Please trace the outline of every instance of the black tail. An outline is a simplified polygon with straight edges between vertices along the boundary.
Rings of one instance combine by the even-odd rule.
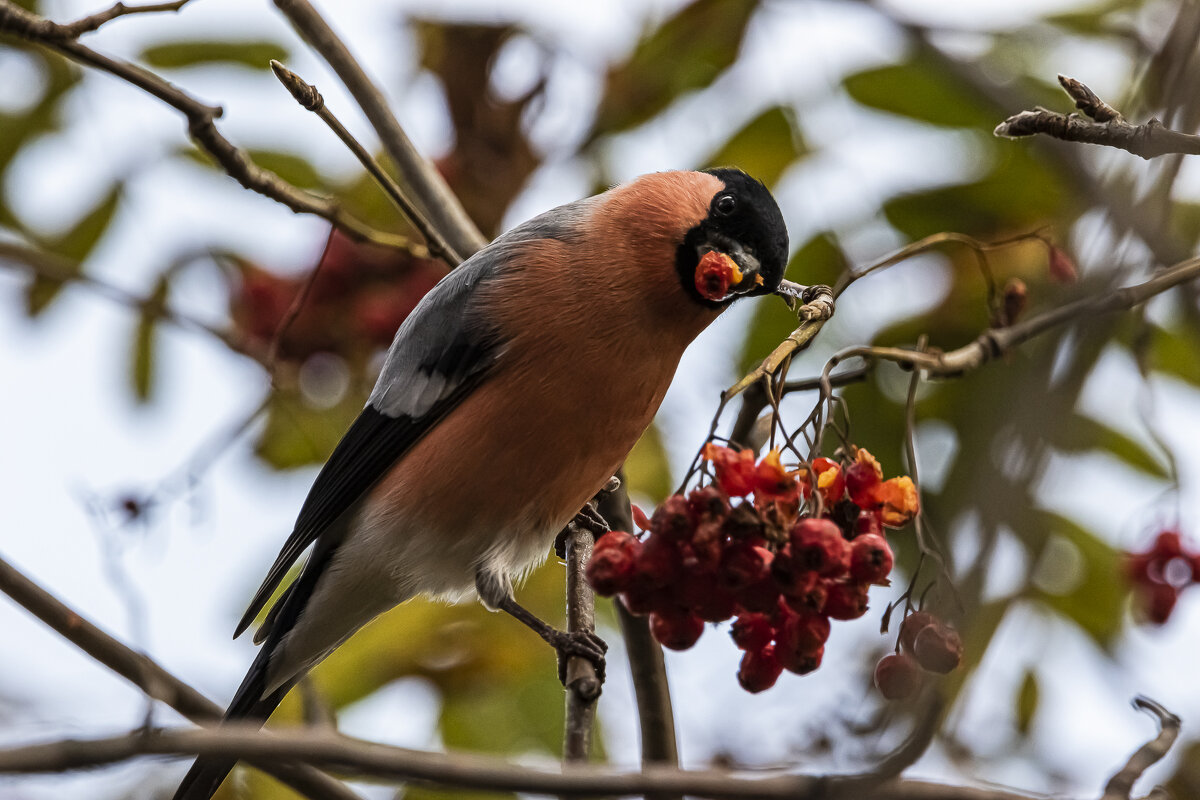
[[[264,723],[279,704],[290,688],[290,683],[266,696],[262,696],[266,683],[269,648],[264,647],[260,651],[236,693],[224,717],[224,721]],[[235,765],[237,759],[227,758],[198,758],[175,791],[174,800],[209,800]]]

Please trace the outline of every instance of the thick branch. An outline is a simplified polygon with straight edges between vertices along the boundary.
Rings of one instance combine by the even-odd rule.
[[[190,136],[201,149],[210,154],[223,169],[244,187],[279,202],[298,213],[310,213],[324,218],[356,239],[402,249],[409,246],[408,238],[375,230],[345,211],[335,200],[305,191],[289,184],[276,174],[255,164],[247,153],[234,145],[219,132],[214,121],[224,113],[221,107],[204,104],[168,81],[138,65],[106,56],[83,45],[74,39],[40,33],[48,21],[17,6],[9,0],[0,0],[0,32],[8,32],[31,40],[43,47],[56,51],[75,61],[111,74],[139,88],[182,113],[186,119]]]
[[[487,242],[432,164],[417,151],[388,107],[385,98],[342,41],[307,0],[275,0],[275,4],[301,35],[327,62],[349,91],[375,129],[385,150],[393,161],[405,185],[411,188],[417,201],[434,226],[446,237],[455,252],[464,259],[485,246]]]
[[[864,787],[859,776],[758,775],[718,771],[687,771],[649,765],[635,772],[596,765],[539,768],[512,764],[497,758],[472,754],[447,754],[410,750],[342,736],[323,727],[269,733],[230,724],[219,728],[182,731],[143,731],[111,738],[61,741],[0,750],[0,774],[33,774],[95,767],[149,755],[240,757],[262,762],[298,762],[326,767],[355,777],[478,790],[578,797],[595,796],[626,796],[669,793],[742,800],[1000,800],[1033,800],[1032,796],[1011,790],[954,786],[918,781],[892,781],[873,788]]]
[[[132,650],[71,609],[4,560],[0,558],[0,591],[95,660],[138,687],[149,697],[162,702],[192,721],[203,724],[219,721],[223,713],[221,708],[145,655]],[[276,764],[265,769],[307,796],[316,800],[359,800],[357,796],[338,781],[310,767]]]
[[[1074,79],[1059,74],[1059,82],[1088,118],[1073,114],[1066,115],[1041,108],[1024,111],[1008,118],[994,129],[995,135],[1007,138],[1017,138],[1042,134],[1066,141],[1094,144],[1122,149],[1148,160],[1166,154],[1200,154],[1200,136],[1182,133],[1165,127],[1159,120],[1153,118],[1141,125],[1134,125],[1126,121],[1122,115],[1102,100],[1089,87]]]

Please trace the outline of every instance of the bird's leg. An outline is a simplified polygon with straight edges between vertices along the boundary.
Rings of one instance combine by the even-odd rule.
[[[605,485],[576,515],[572,520],[556,537],[554,546],[555,552],[560,558],[566,559],[566,540],[572,525],[577,526],[592,533],[594,540],[611,530],[610,526],[597,509],[601,497],[610,494],[620,487],[620,479],[613,475]]]
[[[528,627],[554,648],[557,654],[559,680],[565,684],[566,660],[572,656],[578,656],[586,659],[594,665],[599,679],[603,681],[607,644],[594,632],[569,632],[560,630],[541,619],[515,601],[512,594],[511,585],[508,580],[493,573],[480,570],[476,575],[476,588],[481,599],[488,607],[505,612]]]

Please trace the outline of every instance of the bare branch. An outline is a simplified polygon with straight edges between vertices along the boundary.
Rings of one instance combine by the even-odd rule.
[[[409,238],[373,229],[344,210],[336,200],[300,189],[286,182],[276,174],[255,164],[247,153],[234,145],[220,133],[214,122],[224,113],[221,107],[204,104],[168,81],[138,65],[106,56],[83,45],[71,38],[39,34],[46,20],[19,7],[9,0],[0,0],[0,30],[30,39],[39,45],[58,52],[75,61],[111,74],[141,89],[182,113],[187,121],[189,134],[199,147],[213,157],[224,170],[244,187],[281,203],[297,213],[310,213],[324,218],[353,238],[399,249],[407,249],[410,245]]]
[[[307,42],[324,58],[352,95],[376,131],[385,150],[395,164],[405,185],[411,187],[418,205],[436,228],[443,233],[455,252],[466,258],[485,246],[487,241],[471,221],[463,208],[432,164],[417,151],[388,107],[385,98],[341,40],[320,15],[306,0],[275,0],[275,4]]]
[[[563,755],[565,762],[585,762],[590,754],[597,699],[600,694],[602,683],[594,665],[585,658],[574,656],[567,659],[564,684],[566,689],[566,716]],[[593,533],[573,522],[569,524],[565,543],[566,559],[567,629],[568,633],[583,632],[593,633],[595,629],[594,606],[594,594],[584,578],[584,569],[593,551]]]
[[[314,85],[308,83],[277,61],[272,60],[271,65],[275,74],[302,107],[317,114],[351,151],[398,209],[408,218],[424,237],[432,254],[446,262],[452,268],[458,265],[463,259],[430,222],[422,211],[326,106],[323,98]]]
[[[4,560],[0,558],[0,591],[91,657],[140,689],[148,696],[169,706],[191,721],[203,724],[219,721],[224,713],[221,708],[145,655],[132,650],[67,606]],[[313,800],[359,800],[358,796],[338,781],[311,767],[278,764],[263,768]]]
[[[135,6],[128,6],[120,2],[105,10],[79,19],[73,22],[61,24],[44,19],[36,20],[22,20],[26,24],[21,33],[31,38],[46,38],[73,39],[83,34],[94,31],[115,18],[134,14],[164,12],[177,12],[191,0],[173,0],[175,1]],[[5,9],[0,8],[0,20],[4,17]]]
[[[541,768],[512,764],[494,757],[463,753],[451,754],[417,751],[369,742],[340,735],[323,726],[316,729],[293,729],[271,733],[232,724],[218,728],[181,731],[138,731],[129,735],[98,739],[74,739],[0,750],[0,774],[30,774],[88,768],[148,755],[240,757],[262,762],[305,763],[327,767],[354,777],[480,790],[572,797],[677,794],[744,800],[1007,800],[1034,800],[1034,796],[1011,790],[954,786],[917,781],[890,781],[875,787],[865,786],[861,776],[813,776],[789,774],[750,774],[722,771],[689,771],[650,765],[636,772],[588,764]]]
[[[1125,766],[1110,779],[1106,786],[1101,800],[1130,800],[1134,784],[1148,768],[1159,761],[1167,754],[1179,735],[1182,720],[1158,703],[1143,696],[1139,696],[1133,699],[1133,707],[1147,712],[1155,718],[1159,726],[1159,734],[1133,754]]]
[[[1017,138],[1043,134],[1066,141],[1094,144],[1122,149],[1147,160],[1167,154],[1200,154],[1200,136],[1182,133],[1165,127],[1158,119],[1153,118],[1141,125],[1132,125],[1122,115],[1102,100],[1089,87],[1074,79],[1059,74],[1059,81],[1089,119],[1073,114],[1066,115],[1041,108],[1024,111],[1008,118],[994,129],[994,135],[1007,138]]]

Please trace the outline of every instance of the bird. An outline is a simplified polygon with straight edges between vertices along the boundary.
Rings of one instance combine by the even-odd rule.
[[[649,173],[601,193],[553,209],[509,230],[445,275],[399,326],[368,401],[317,475],[290,534],[235,630],[236,639],[256,620],[294,563],[311,548],[303,568],[268,612],[254,639],[262,645],[223,719],[262,724],[303,675],[372,618],[417,595],[458,603],[476,597],[489,609],[508,611],[560,651],[602,662],[605,645],[594,635],[567,634],[538,619],[515,601],[513,583],[546,558],[556,536],[615,473],[652,420],[690,342],[738,298],[774,293],[781,285],[788,255],[788,236],[781,210],[765,185],[737,168]],[[195,762],[175,793],[175,800],[208,800],[236,761],[204,756]],[[715,298],[697,287],[696,268],[706,253],[727,255],[737,267],[727,296]]]

